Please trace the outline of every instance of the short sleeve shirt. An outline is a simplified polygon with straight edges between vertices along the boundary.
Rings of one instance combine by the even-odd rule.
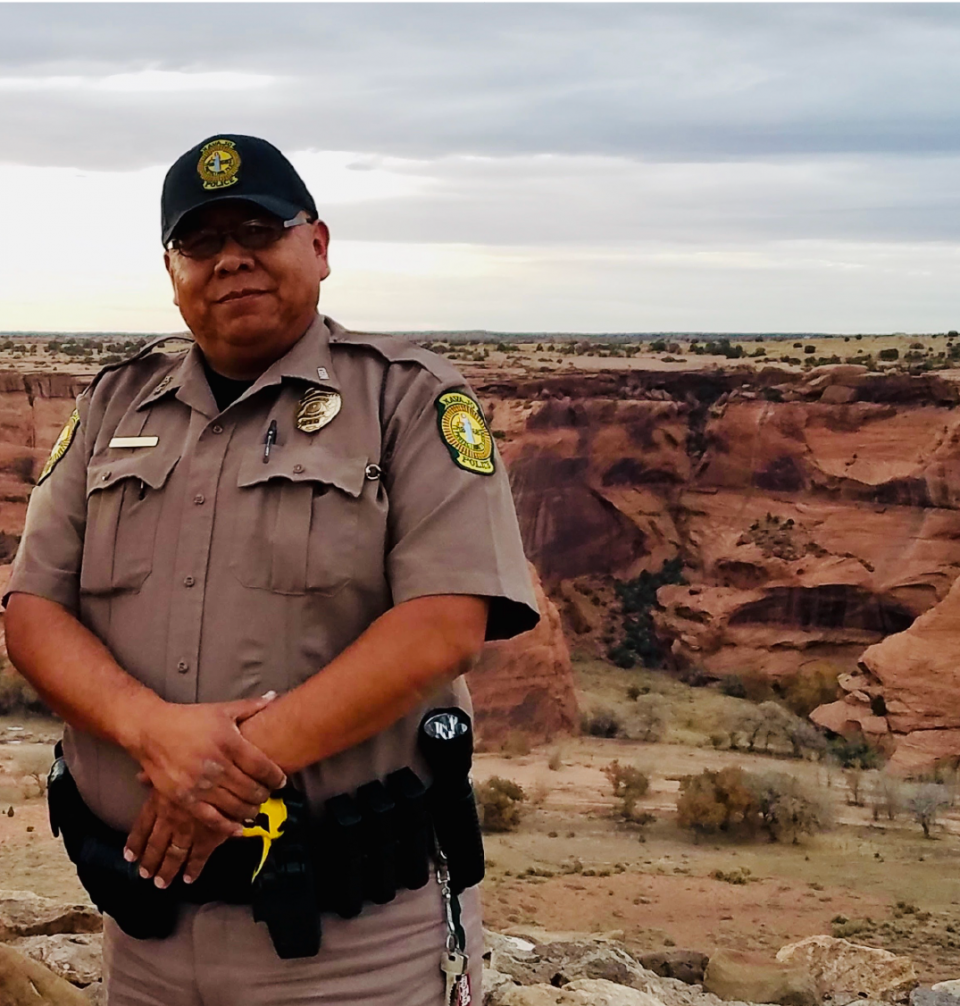
[[[221,413],[213,400],[197,345],[177,356],[153,351],[101,374],[78,401],[79,424],[68,449],[32,493],[23,537],[7,590],[44,596],[65,606],[102,640],[124,670],[172,703],[214,702],[290,690],[319,672],[391,606],[426,595],[467,594],[491,598],[487,638],[502,640],[533,627],[538,617],[505,470],[494,448],[491,475],[460,465],[441,430],[442,398],[452,392],[473,397],[461,376],[445,360],[400,339],[353,334],[319,315],[303,337]],[[470,703],[462,680],[440,686],[423,704],[382,733],[300,772],[298,781],[314,806],[407,764],[424,772],[416,753],[416,728],[428,707]],[[135,779],[138,767],[123,751],[69,726],[65,731],[66,759],[90,808],[118,829],[130,827],[146,792]],[[305,402],[317,394],[329,404],[339,394],[340,411],[320,429],[302,429]]]

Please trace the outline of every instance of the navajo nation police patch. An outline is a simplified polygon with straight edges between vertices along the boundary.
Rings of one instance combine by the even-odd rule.
[[[438,422],[441,436],[455,463],[463,469],[477,474],[492,475],[495,470],[493,458],[493,439],[477,403],[467,395],[457,392],[448,392],[437,398]]]
[[[36,484],[39,486],[51,473],[70,447],[75,436],[80,420],[78,411],[75,409],[55,442],[50,455],[43,468]]]
[[[216,139],[203,146],[197,169],[205,190],[215,190],[231,186],[239,180],[237,176],[242,162],[234,142],[226,139]]]

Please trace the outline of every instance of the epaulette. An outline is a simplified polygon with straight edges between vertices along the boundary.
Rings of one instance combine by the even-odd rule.
[[[104,375],[142,359],[149,355],[158,347],[168,342],[181,341],[192,345],[194,341],[192,337],[181,334],[173,334],[160,337],[151,341],[145,345],[135,354],[122,360],[109,364],[104,365],[93,378],[83,393],[88,395]]]
[[[401,337],[382,334],[354,332],[331,325],[330,346],[356,346],[370,348],[389,363],[409,362],[418,364],[439,379],[445,381],[461,376],[454,366],[443,357]]]

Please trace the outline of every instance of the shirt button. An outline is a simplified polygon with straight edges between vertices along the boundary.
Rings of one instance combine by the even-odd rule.
[[[177,669],[179,673],[183,674],[188,672],[189,668],[189,663],[183,660],[180,660],[177,665]]]
[[[111,476],[111,472],[107,472],[103,473],[102,477],[102,481],[108,481]]]
[[[190,576],[186,576],[183,581],[184,585],[187,587],[192,587],[196,582],[194,577]]]
[[[194,504],[198,505],[202,505],[205,501],[205,497],[201,494],[197,494],[193,500]]]
[[[215,434],[222,434],[223,430],[222,426],[218,425],[214,425],[211,429],[211,432]]]
[[[301,464],[296,464],[293,469],[293,472],[298,474],[304,472],[304,466]]]

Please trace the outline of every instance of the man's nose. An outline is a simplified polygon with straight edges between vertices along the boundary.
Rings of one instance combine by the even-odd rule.
[[[231,236],[226,236],[223,246],[216,257],[215,271],[219,273],[231,273],[253,268],[254,260],[251,252],[243,247]]]

